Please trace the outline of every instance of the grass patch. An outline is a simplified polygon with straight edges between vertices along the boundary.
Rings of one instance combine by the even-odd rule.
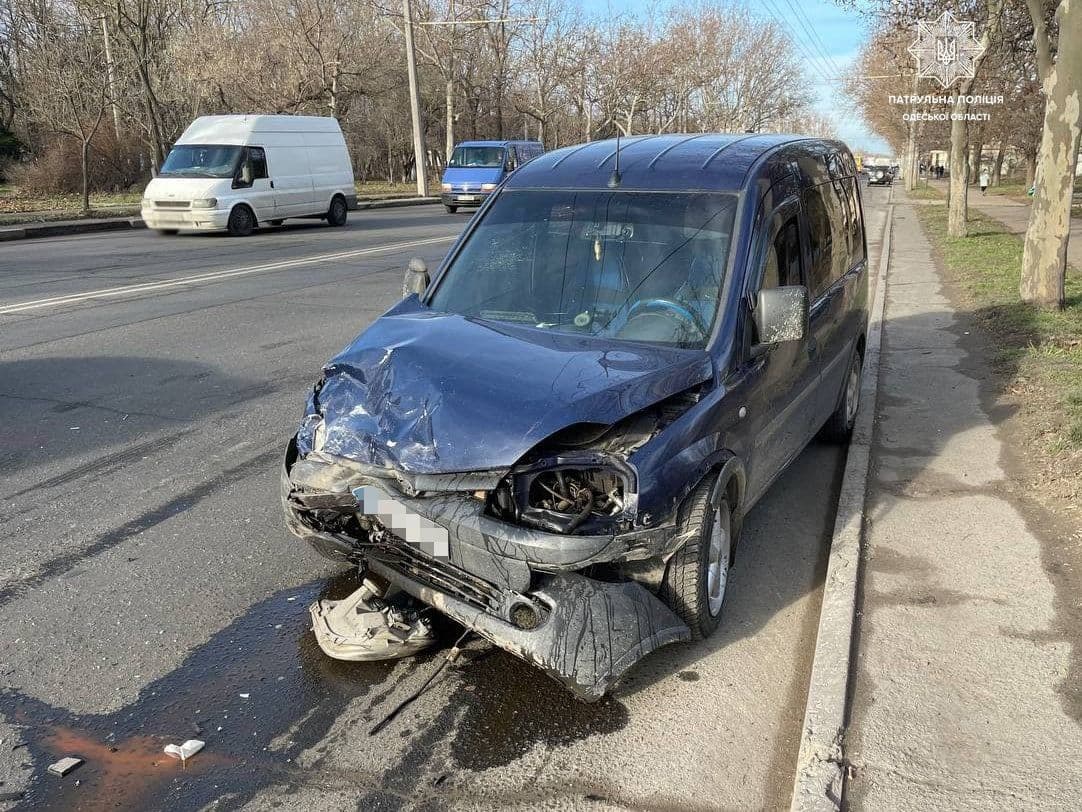
[[[0,189],[0,215],[14,215],[32,213],[58,212],[76,215],[80,212],[82,202],[80,194],[44,194],[9,185],[2,185]],[[90,196],[91,209],[99,210],[117,207],[139,208],[141,191],[117,193],[95,193]]]
[[[378,199],[391,197],[416,196],[416,183],[389,183],[385,181],[368,181],[366,182],[359,182],[355,184],[359,199]],[[433,193],[433,183],[430,179],[430,194],[438,194],[438,180]]]
[[[997,186],[990,186],[986,189],[988,195],[1004,196],[1016,199],[1028,200],[1028,187],[1024,181],[1003,181]]]
[[[31,222],[44,222],[87,217],[131,216],[139,213],[142,194],[142,189],[116,193],[95,193],[90,196],[91,213],[85,214],[81,212],[81,194],[44,194],[9,184],[0,184],[0,226]],[[416,185],[412,183],[389,183],[385,181],[370,181],[355,183],[359,200],[376,200],[416,195]],[[437,186],[429,193],[438,194]]]
[[[913,190],[905,193],[909,198],[915,200],[925,200],[940,201],[944,199],[944,195],[940,189],[929,185],[918,184]]]
[[[996,362],[1012,378],[1011,389],[1022,394],[1023,409],[1055,409],[1057,414],[1034,414],[1048,453],[1069,453],[1082,449],[1082,274],[1069,270],[1066,283],[1066,308],[1062,311],[1044,311],[1021,302],[1018,289],[1023,250],[1022,238],[1006,231],[1001,224],[971,209],[969,237],[959,238],[947,236],[947,211],[928,206],[916,208],[924,228],[940,252],[951,278],[962,288],[977,319],[992,340]]]

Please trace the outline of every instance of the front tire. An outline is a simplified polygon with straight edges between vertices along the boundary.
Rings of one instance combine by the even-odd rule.
[[[253,212],[248,206],[241,204],[234,207],[230,214],[227,226],[228,233],[232,236],[237,237],[244,237],[250,235],[256,227],[256,220]]]
[[[326,218],[328,224],[334,227],[340,227],[346,225],[348,214],[348,207],[345,200],[341,196],[337,196],[332,199]]]
[[[173,236],[178,233],[178,229],[172,229],[167,228],[163,229],[156,229],[157,233],[164,236]]]
[[[459,208],[457,206],[449,205],[445,205],[445,208],[448,214],[455,214]]]
[[[858,351],[853,354],[843,385],[843,389],[839,397],[838,404],[835,410],[824,425],[821,435],[827,440],[841,443],[849,440],[854,428],[860,399],[862,364],[862,354]]]
[[[711,635],[719,625],[735,545],[734,528],[738,527],[722,483],[718,479],[708,478],[693,490],[682,506],[677,518],[677,534],[688,534],[688,541],[672,557],[668,563],[659,592],[659,598],[687,624],[693,640],[701,640]]]

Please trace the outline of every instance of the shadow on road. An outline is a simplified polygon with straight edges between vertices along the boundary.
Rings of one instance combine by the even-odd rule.
[[[9,499],[26,492],[59,485],[87,475],[99,475],[118,468],[134,459],[165,451],[213,413],[242,410],[246,403],[280,391],[303,392],[317,370],[262,380],[251,380],[224,374],[218,366],[202,362],[140,356],[89,356],[85,357],[52,357],[0,362],[0,482],[1,498]],[[30,483],[16,475],[24,469],[95,453],[97,458],[45,481]],[[108,450],[122,446],[116,454]]]

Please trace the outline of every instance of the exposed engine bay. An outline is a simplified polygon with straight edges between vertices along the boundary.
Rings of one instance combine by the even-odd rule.
[[[290,528],[326,555],[351,562],[373,578],[346,600],[312,605],[313,627],[323,652],[342,660],[405,656],[432,644],[429,626],[382,605],[377,582],[390,585],[445,614],[503,648],[538,665],[586,701],[597,699],[635,662],[657,646],[689,638],[687,626],[651,593],[651,579],[667,554],[683,542],[666,523],[645,529],[637,520],[638,478],[627,458],[698,398],[695,390],[683,392],[612,426],[576,425],[556,434],[508,470],[444,475],[410,475],[312,450],[301,460],[297,441],[291,444],[283,474],[283,496]]]

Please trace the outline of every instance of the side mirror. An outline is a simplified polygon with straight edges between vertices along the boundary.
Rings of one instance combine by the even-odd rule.
[[[509,173],[515,171],[516,165],[514,161],[510,159],[506,161],[504,170]]]
[[[805,338],[808,330],[809,296],[807,287],[802,286],[786,286],[760,290],[754,314],[754,319],[757,330],[759,343],[752,348],[753,355],[759,355],[774,344],[790,341],[799,341]]]
[[[430,283],[430,279],[426,263],[423,259],[415,257],[409,263],[405,275],[403,287],[403,296],[405,297],[415,293],[419,296],[423,294]]]

